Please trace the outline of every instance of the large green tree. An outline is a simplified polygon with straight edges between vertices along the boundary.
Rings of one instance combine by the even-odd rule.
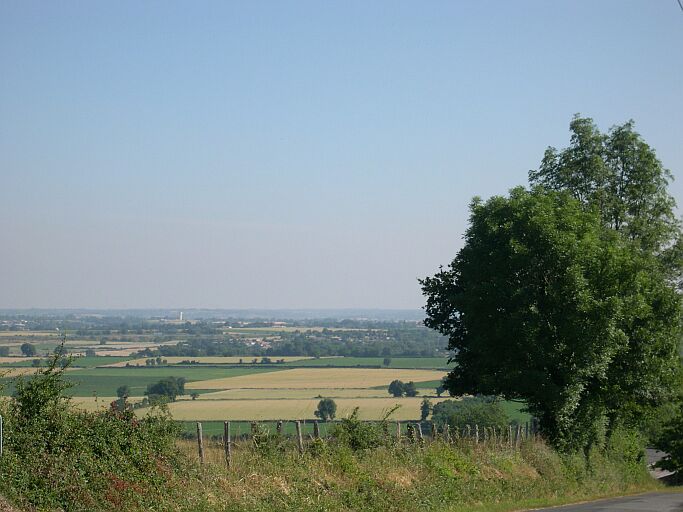
[[[683,246],[679,221],[675,214],[675,201],[666,188],[673,177],[657,157],[655,152],[635,130],[633,120],[611,128],[608,133],[602,133],[591,118],[581,117],[577,114],[570,124],[571,137],[569,147],[559,150],[550,146],[546,151],[539,169],[530,171],[529,178],[531,186],[540,185],[550,190],[566,191],[588,208],[596,210],[606,226],[637,242],[640,248],[657,256],[672,277],[679,277],[682,265],[681,250]]]
[[[454,395],[481,393],[525,401],[550,441],[563,450],[586,448],[602,440],[610,428],[636,421],[642,413],[669,397],[679,365],[678,354],[680,300],[655,252],[642,250],[642,244],[607,225],[598,209],[590,208],[567,192],[537,187],[529,191],[520,187],[511,191],[509,197],[495,197],[485,202],[473,200],[465,244],[449,267],[421,281],[426,298],[427,325],[448,336],[457,365],[444,382],[447,389]]]

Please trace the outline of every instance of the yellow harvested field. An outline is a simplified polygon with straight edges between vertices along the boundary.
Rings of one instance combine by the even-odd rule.
[[[445,376],[446,372],[431,370],[397,369],[326,368],[299,368],[260,374],[255,374],[191,382],[186,385],[186,389],[228,389],[251,388],[262,389],[266,388],[293,389],[299,389],[318,388],[322,389],[351,388],[365,388],[386,385],[397,378],[405,382],[418,381],[438,380]]]
[[[211,356],[189,357],[161,357],[170,364],[177,364],[183,361],[197,361],[203,364],[239,364],[241,359],[244,363],[250,363],[254,359],[260,362],[262,357],[246,356]],[[105,366],[112,367],[125,367],[127,364],[144,366],[147,358],[139,358],[123,362],[115,363]],[[297,361],[307,359],[313,359],[309,357],[282,356],[284,357],[272,357],[271,360],[283,359],[287,362]]]
[[[272,399],[292,399],[315,398],[319,396],[333,398],[358,398],[385,397],[389,396],[386,389],[353,389],[309,388],[307,389],[233,389],[201,394],[197,400],[249,400]]]
[[[35,358],[21,357],[0,357],[0,363],[19,363],[25,361],[34,359]]]
[[[0,378],[11,378],[16,377],[22,375],[30,375],[35,373],[42,368],[28,367],[0,367]],[[70,372],[79,369],[75,368],[66,368],[65,371]]]
[[[267,400],[249,400],[181,401],[170,404],[169,409],[175,420],[201,420],[205,421],[218,420],[288,420],[313,418],[319,399],[293,399],[289,400],[275,399]],[[420,416],[420,406],[422,398],[418,397],[410,398],[342,398],[335,401],[337,405],[337,418],[342,418],[351,414],[355,408],[359,407],[359,419],[374,420],[380,419],[393,407],[398,404],[400,408],[391,415],[391,419],[402,420],[418,420]],[[433,398],[431,402],[436,403],[447,398]],[[145,413],[143,408],[138,414]]]

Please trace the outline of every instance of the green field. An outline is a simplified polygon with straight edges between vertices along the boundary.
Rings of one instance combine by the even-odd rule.
[[[99,366],[123,362],[130,360],[133,357],[105,356],[97,356],[93,357],[74,357],[70,366],[73,368],[93,368]],[[28,367],[32,366],[32,360],[31,360],[14,363],[4,363],[0,364],[0,367]],[[46,364],[47,359],[38,357],[35,359],[43,359],[43,364]]]
[[[123,385],[128,385],[131,391],[131,396],[143,396],[148,385],[155,383],[164,377],[184,377],[188,382],[219,378],[232,377],[250,374],[271,372],[279,370],[275,368],[219,368],[155,367],[123,368],[99,368],[77,369],[65,373],[65,379],[76,384],[66,392],[72,396],[91,396],[95,393],[99,396],[116,396],[116,390]],[[9,395],[12,391],[11,382],[4,391]],[[203,390],[193,390],[201,393]],[[6,383],[10,379],[3,379]]]

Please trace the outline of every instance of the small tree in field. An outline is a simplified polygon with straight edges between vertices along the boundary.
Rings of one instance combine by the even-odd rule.
[[[330,398],[323,398],[318,404],[317,409],[314,413],[316,417],[320,418],[321,420],[326,421],[335,419],[337,406],[334,400]]]
[[[402,397],[405,391],[403,382],[399,380],[395,380],[390,383],[388,388],[388,392],[395,397]]]
[[[428,398],[424,398],[422,401],[420,411],[421,409],[421,421],[425,421],[431,413],[433,408],[431,401]]]
[[[20,346],[22,354],[26,357],[32,357],[36,355],[36,350],[35,346],[29,343],[24,343]]]
[[[387,357],[386,356],[383,360],[383,366],[387,367],[391,365],[391,358]]]
[[[419,393],[413,381],[411,381],[404,385],[404,392],[407,397],[414,397],[418,395]]]
[[[131,396],[130,395],[130,389],[128,385],[123,385],[117,388],[117,397],[122,398]]]

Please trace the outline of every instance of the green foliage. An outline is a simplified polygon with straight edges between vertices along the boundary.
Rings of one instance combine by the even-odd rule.
[[[432,412],[433,408],[433,404],[431,402],[428,398],[424,398],[421,403],[420,409],[421,415],[421,420],[422,422],[426,421],[429,416]]]
[[[659,466],[670,471],[683,472],[683,396],[675,404],[676,411],[664,424],[655,444],[657,448],[667,453],[667,457],[658,463]]]
[[[404,383],[399,380],[394,380],[389,384],[388,389],[389,394],[395,397],[401,397],[405,394],[404,387]]]
[[[25,357],[32,357],[36,355],[37,353],[35,346],[27,342],[26,342],[22,344],[20,348],[22,353]]]
[[[480,428],[501,427],[506,427],[511,421],[502,406],[501,402],[493,397],[464,397],[459,400],[447,400],[438,403],[434,406],[432,416],[432,421],[438,425],[443,425],[447,424],[456,431],[460,432],[467,426],[473,427],[478,424]]]
[[[175,377],[169,377],[160,380],[157,383],[148,385],[145,394],[150,397],[164,397],[171,401],[175,401],[177,396],[185,394],[185,385],[186,379],[182,377],[177,378]]]
[[[414,397],[418,395],[419,393],[413,381],[411,381],[405,384],[404,383],[403,389],[405,396],[410,397]]]
[[[117,397],[122,398],[126,397],[126,398],[130,396],[130,389],[128,385],[123,385],[118,388],[117,389],[116,393]]]
[[[530,185],[541,185],[550,190],[567,191],[588,208],[597,210],[606,226],[622,234],[628,239],[637,241],[642,249],[657,256],[673,271],[681,270],[681,241],[680,224],[674,212],[675,202],[667,190],[668,183],[673,179],[671,173],[662,166],[654,151],[634,129],[633,120],[614,127],[606,135],[600,132],[592,119],[576,116],[569,125],[572,133],[570,146],[558,152],[555,148],[548,148],[538,170],[529,172]]]
[[[449,336],[449,345],[458,363],[444,384],[455,395],[484,393],[526,402],[553,444],[566,451],[604,442],[606,433],[618,425],[635,425],[648,409],[668,399],[679,368],[678,353],[680,301],[657,259],[603,224],[598,212],[588,210],[566,193],[515,188],[508,197],[494,197],[485,203],[475,199],[465,245],[448,268],[421,282],[427,299],[427,325]]]
[[[366,422],[358,419],[358,408],[356,407],[350,416],[344,418],[339,422],[335,424],[332,430],[332,436],[339,443],[355,451],[372,449],[389,444],[392,438],[389,434],[388,417],[399,407],[395,407],[387,412],[381,420],[377,422]]]
[[[323,398],[318,404],[315,413],[314,411],[315,416],[319,418],[324,421],[328,421],[334,419],[336,415],[337,405],[333,399],[329,398]]]
[[[73,410],[62,393],[71,385],[63,379],[64,369],[62,351],[58,351],[50,360],[47,366],[30,378],[21,378],[16,382],[14,400],[0,405],[4,423],[5,450],[0,462],[0,493],[23,507],[42,509],[83,510],[126,509],[144,509],[154,506],[160,495],[159,490],[176,464],[172,450],[177,428],[163,412],[156,412],[141,420],[136,419],[128,407],[94,414]]]
[[[405,383],[399,380],[394,380],[389,384],[388,389],[389,394],[395,397],[403,397],[401,396],[415,397],[419,393],[414,382]]]

